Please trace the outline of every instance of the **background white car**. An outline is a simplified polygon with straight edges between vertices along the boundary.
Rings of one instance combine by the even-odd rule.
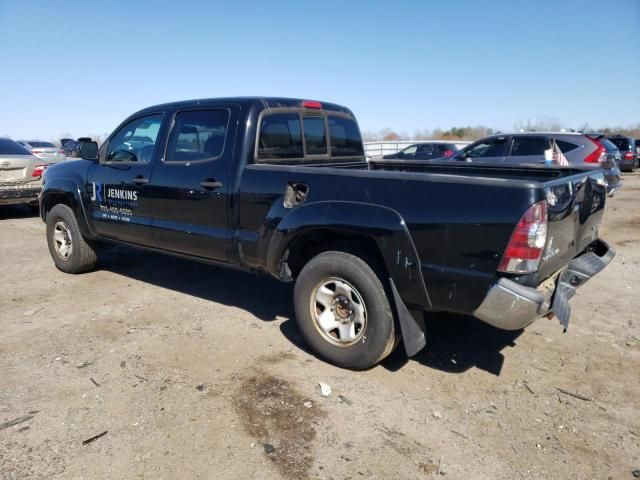
[[[18,143],[30,151],[32,155],[44,160],[46,163],[51,164],[60,162],[66,160],[66,156],[63,149],[56,147],[53,143],[44,141],[34,140],[19,140]]]

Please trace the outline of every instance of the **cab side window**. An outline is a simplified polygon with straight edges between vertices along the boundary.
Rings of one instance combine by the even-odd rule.
[[[228,109],[213,109],[186,111],[179,112],[175,115],[175,119],[169,139],[165,162],[183,162],[187,163],[195,161],[211,160],[220,156],[224,150],[230,114]]]
[[[105,158],[105,163],[135,163],[142,164],[149,163],[152,159],[155,152],[157,139],[163,119],[163,114],[156,114],[138,118],[133,120],[122,127],[116,132],[109,142]]]

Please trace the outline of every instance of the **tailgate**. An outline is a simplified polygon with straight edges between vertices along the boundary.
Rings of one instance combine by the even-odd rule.
[[[553,182],[545,183],[545,192],[547,197],[548,215],[548,232],[546,246],[540,263],[539,272],[541,278],[546,278],[565,266],[574,258],[584,251],[598,236],[598,230],[604,211],[606,195],[606,186],[602,172],[598,170],[574,175]]]

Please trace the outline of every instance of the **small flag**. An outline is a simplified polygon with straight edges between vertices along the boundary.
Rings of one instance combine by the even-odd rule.
[[[552,162],[558,165],[563,166],[569,166],[569,162],[568,161],[555,141],[553,143],[553,147]]]

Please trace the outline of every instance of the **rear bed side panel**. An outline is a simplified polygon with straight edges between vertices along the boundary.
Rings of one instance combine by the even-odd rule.
[[[457,175],[431,175],[394,172],[316,167],[291,167],[267,165],[249,165],[242,172],[237,204],[239,221],[236,238],[242,264],[276,274],[272,266],[265,263],[271,239],[282,219],[293,213],[283,206],[283,196],[289,181],[309,184],[306,205],[336,200],[380,206],[395,211],[404,222],[415,247],[431,304],[434,309],[449,310],[470,313],[479,305],[492,283],[496,281],[496,269],[513,229],[520,217],[528,207],[544,198],[542,184],[538,182],[468,177]],[[370,214],[362,210],[349,223],[371,225]],[[377,240],[392,237],[388,231],[395,231],[385,226],[371,236]],[[397,252],[382,245],[382,250]],[[332,210],[316,210],[328,214]]]
[[[463,188],[453,185],[448,191],[434,184],[433,193],[429,198],[430,205],[429,214],[407,219],[409,229],[417,246],[425,281],[429,287],[434,309],[467,313],[472,312],[482,301],[491,285],[497,281],[497,270],[504,251],[515,226],[524,212],[539,199],[542,189],[503,188],[490,188],[480,185],[468,185]],[[439,231],[439,238],[435,239],[428,229]],[[425,218],[428,223],[425,228]]]

